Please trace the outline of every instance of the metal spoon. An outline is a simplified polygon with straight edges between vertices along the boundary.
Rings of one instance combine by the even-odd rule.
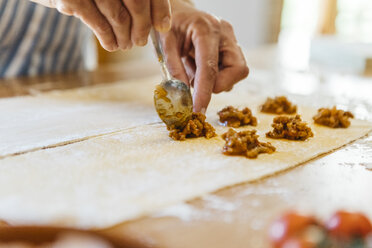
[[[172,78],[165,63],[164,58],[164,54],[162,46],[159,38],[159,34],[155,29],[151,29],[150,35],[155,49],[157,54],[158,60],[161,66],[163,76],[163,80],[160,84],[156,86],[154,93],[154,101],[156,110],[159,116],[164,123],[169,127],[181,128],[185,126],[187,122],[192,116],[192,108],[193,104],[190,89],[185,83],[179,80]]]

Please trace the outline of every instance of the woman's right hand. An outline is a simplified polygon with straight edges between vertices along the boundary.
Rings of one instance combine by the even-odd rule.
[[[125,50],[130,49],[133,45],[142,46],[146,45],[149,33],[152,26],[157,30],[161,32],[168,31],[171,27],[171,13],[169,0],[30,0],[48,7],[55,8],[63,14],[77,17],[83,21],[86,25],[90,27],[97,37],[103,48],[109,51],[114,51],[120,49]]]

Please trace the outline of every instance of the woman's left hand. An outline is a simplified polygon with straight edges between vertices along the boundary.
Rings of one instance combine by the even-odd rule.
[[[193,96],[195,112],[205,112],[211,98],[212,93],[217,93],[231,90],[234,84],[247,77],[249,71],[243,53],[237,42],[232,26],[227,22],[219,19],[214,16],[198,10],[191,4],[182,0],[171,0],[172,12],[172,27],[170,31],[166,33],[161,33],[161,37],[168,67],[172,76],[194,87],[194,94]]]

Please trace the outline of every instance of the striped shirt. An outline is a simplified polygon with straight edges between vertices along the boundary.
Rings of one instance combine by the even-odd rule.
[[[93,69],[96,64],[96,50],[92,33],[78,18],[62,15],[57,11],[29,1],[30,0],[0,0],[0,78],[6,78],[22,76],[30,76],[42,74],[53,74],[69,72],[86,69]]]

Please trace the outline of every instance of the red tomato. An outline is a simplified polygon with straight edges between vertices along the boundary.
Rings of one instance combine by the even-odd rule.
[[[301,234],[305,229],[311,225],[316,225],[317,223],[315,218],[298,214],[294,212],[289,212],[285,214],[271,225],[269,233],[270,240],[274,247],[278,248],[283,247],[284,242],[291,238],[295,238]]]
[[[355,236],[364,238],[370,233],[372,232],[372,227],[371,223],[367,217],[360,213],[354,213],[343,211],[338,211],[327,221],[326,226],[327,230],[329,231],[330,235],[335,237],[345,239],[355,237]]]

